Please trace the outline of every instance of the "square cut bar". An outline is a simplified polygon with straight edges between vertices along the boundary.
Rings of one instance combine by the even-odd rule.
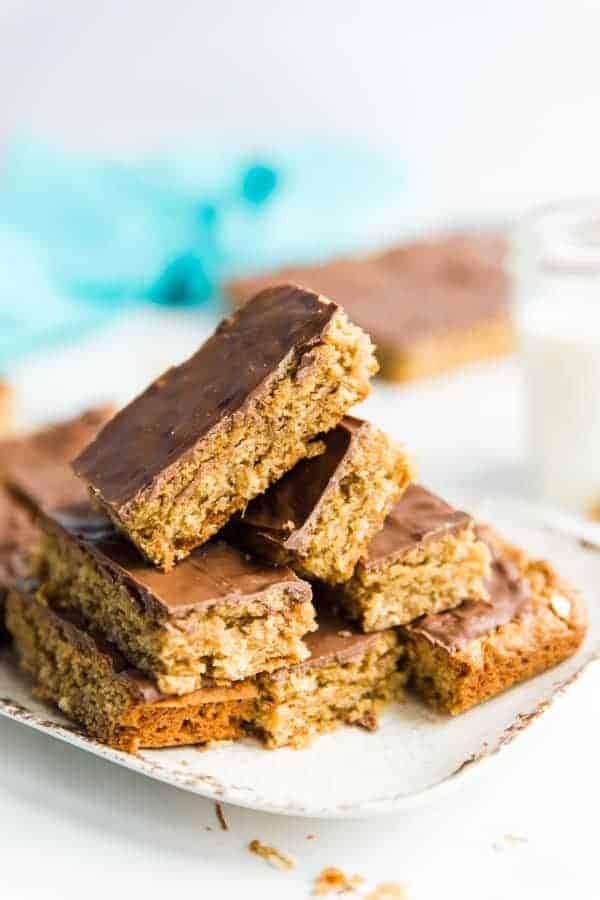
[[[338,426],[323,436],[325,451],[318,456],[300,462],[264,494],[252,501],[233,529],[243,545],[274,563],[290,565],[298,574],[333,584],[348,580],[371,539],[380,529],[393,504],[407,488],[413,476],[412,462],[401,448],[394,445],[384,433],[366,421],[346,416]]]
[[[406,643],[407,664],[411,682],[423,699],[434,709],[455,715],[495,695],[556,665],[574,653],[583,641],[587,626],[587,616],[583,601],[577,592],[559,576],[546,561],[529,558],[521,551],[504,543],[488,531],[488,539],[494,555],[488,586],[489,602],[468,600],[451,611],[425,616],[400,630]]]
[[[391,698],[400,696],[406,675],[397,667],[404,650],[394,629],[365,636],[342,620],[322,612],[318,614],[319,629],[304,639],[311,655],[304,663],[269,674],[258,676],[259,695],[252,726],[256,735],[270,748],[285,746],[303,747],[319,734],[334,730],[344,723],[358,725],[371,730],[377,728],[379,709]]]
[[[226,287],[233,306],[239,306],[257,291],[272,285],[289,281],[312,288],[339,302],[356,323],[371,335],[376,345],[382,377],[396,381],[404,381],[437,374],[461,365],[512,351],[516,344],[510,309],[510,280],[504,264],[507,243],[500,238],[480,235],[451,235],[397,246],[382,253],[364,258],[334,260],[319,266],[300,266],[234,281]]]
[[[368,632],[408,623],[422,614],[444,610],[459,605],[465,598],[486,599],[484,580],[489,567],[490,553],[485,543],[477,538],[472,519],[464,512],[455,509],[420,485],[410,485],[388,516],[382,529],[370,542],[366,555],[358,564],[351,579],[337,587],[329,599]]]
[[[27,500],[42,503],[68,503],[85,497],[85,491],[80,481],[74,477],[68,464],[96,434],[99,428],[109,419],[113,412],[112,407],[106,406],[89,410],[74,418],[35,432],[0,441],[0,641],[2,637],[3,605],[7,590],[16,577],[25,574],[29,559],[38,539],[38,532],[29,510],[21,505],[14,496],[14,492],[27,494]]]
[[[131,664],[153,678],[164,694],[184,694],[203,686],[207,678],[226,683],[303,660],[308,654],[301,638],[315,627],[311,587],[290,570],[252,561],[247,555],[217,539],[198,549],[167,574],[149,564],[113,526],[110,519],[87,502],[42,513],[39,520],[43,535],[32,572],[42,585],[41,596],[49,598],[56,608],[74,609],[121,650]]]
[[[208,686],[181,697],[163,695],[154,682],[129,666],[118,650],[92,631],[79,619],[40,604],[29,590],[22,587],[10,592],[7,602],[7,625],[11,632],[22,669],[33,677],[35,695],[57,705],[63,713],[84,727],[89,735],[118,749],[134,752],[141,748],[168,747],[240,738],[245,719],[251,715],[257,690],[251,682],[244,681],[227,687]]]
[[[339,306],[312,292],[288,285],[263,291],[232,317],[224,320],[213,335],[188,362],[171,369],[117,415],[75,462],[75,469],[110,516],[149,559],[166,570],[216,533],[231,517],[299,461],[319,451],[315,436],[334,427],[350,407],[369,395],[369,379],[377,369],[369,337],[350,323]]]

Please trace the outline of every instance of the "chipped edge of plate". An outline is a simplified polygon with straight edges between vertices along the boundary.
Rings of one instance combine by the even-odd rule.
[[[478,751],[467,758],[451,773],[425,789],[409,794],[388,795],[357,803],[321,809],[308,808],[290,803],[283,807],[257,796],[252,788],[234,785],[224,785],[214,776],[181,772],[152,761],[117,750],[88,737],[78,726],[41,718],[26,707],[8,698],[0,697],[0,715],[79,748],[85,749],[99,757],[172,786],[212,799],[272,814],[322,819],[344,819],[363,818],[416,808],[429,802],[435,797],[449,793],[481,769],[483,763],[489,763],[520,734],[534,722],[582,676],[592,663],[600,659],[600,646],[592,646],[581,658],[578,668],[567,677],[554,683],[532,710],[519,713],[492,744],[484,744]],[[561,534],[593,552],[600,552],[600,528],[591,529],[575,517],[563,518],[549,515],[547,509],[533,516],[529,506],[529,519],[535,520],[538,527]]]
[[[214,776],[181,772],[152,761],[114,749],[90,738],[76,726],[42,719],[25,707],[7,698],[0,698],[0,715],[79,748],[85,749],[110,762],[122,765],[134,772],[210,799],[273,814],[321,819],[344,819],[363,818],[416,808],[452,790],[481,769],[482,764],[490,762],[521,733],[535,721],[582,676],[591,663],[600,659],[600,648],[592,648],[576,670],[567,678],[554,684],[543,698],[532,710],[518,714],[493,744],[483,746],[465,760],[451,773],[423,790],[410,794],[389,795],[350,805],[340,804],[336,807],[321,809],[307,808],[291,803],[283,807],[255,795],[252,788],[231,785],[225,786]]]

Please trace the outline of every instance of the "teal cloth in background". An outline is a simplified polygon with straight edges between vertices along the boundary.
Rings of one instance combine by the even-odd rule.
[[[178,154],[135,161],[115,161],[72,155],[32,142],[20,142],[7,153],[0,176],[0,367],[47,343],[71,338],[101,325],[126,308],[138,303],[191,304],[210,302],[224,280],[236,274],[255,272],[291,262],[311,261],[363,247],[383,233],[392,235],[405,220],[406,179],[403,166],[366,149],[319,144],[258,154],[211,152]]]

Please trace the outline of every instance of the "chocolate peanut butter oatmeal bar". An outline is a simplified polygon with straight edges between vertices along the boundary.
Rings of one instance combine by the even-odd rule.
[[[386,701],[399,695],[406,677],[397,667],[403,651],[395,630],[364,635],[342,620],[323,613],[318,616],[319,629],[304,639],[311,655],[302,663],[270,674],[258,676],[259,696],[253,721],[253,731],[271,748],[285,746],[302,747],[310,743],[315,736],[335,729],[344,723],[359,725],[370,730],[377,728],[379,710]]]
[[[463,364],[493,357],[514,350],[515,338],[510,311],[510,282],[505,267],[506,243],[498,237],[472,236],[448,236],[402,245],[377,255],[361,259],[340,259],[318,266],[293,267],[252,278],[240,279],[229,284],[226,288],[234,306],[239,306],[257,291],[269,286],[287,281],[306,286],[323,293],[341,304],[356,323],[371,335],[376,345],[382,376],[391,380],[404,381],[437,374]]]
[[[26,494],[28,503],[68,503],[85,497],[81,482],[73,476],[68,463],[95,435],[101,425],[108,421],[114,410],[107,406],[87,411],[79,416],[42,430],[0,441],[0,641],[2,637],[3,604],[7,590],[17,576],[25,574],[31,554],[38,541],[38,532],[29,510],[17,500],[15,494]]]
[[[210,685],[181,697],[164,695],[153,681],[129,666],[117,649],[73,615],[40,604],[30,591],[21,586],[10,592],[7,602],[7,625],[12,635],[22,669],[33,677],[35,695],[57,705],[65,715],[84,726],[90,735],[118,749],[134,752],[141,748],[166,747],[233,739],[241,736],[244,721],[252,714],[257,689],[250,681],[224,687]]]
[[[425,613],[442,611],[456,606],[466,598],[483,599],[487,596],[484,581],[489,566],[490,552],[485,543],[477,538],[471,516],[455,509],[420,485],[410,485],[388,516],[382,529],[370,542],[365,557],[360,560],[351,579],[338,587],[329,599],[368,632],[405,624]]]
[[[488,580],[489,602],[468,600],[453,610],[424,616],[401,630],[406,645],[407,661],[411,682],[424,700],[435,709],[455,715],[499,693],[556,665],[574,653],[583,641],[588,623],[585,607],[580,595],[543,560],[530,559],[521,551],[504,543],[488,531],[487,537],[493,552],[491,575]]]
[[[311,588],[288,568],[277,568],[250,560],[245,554],[219,540],[207,543],[166,574],[147,563],[135,548],[115,530],[110,519],[87,503],[42,512],[38,518],[43,537],[31,571],[42,584],[41,593],[58,609],[74,609],[95,628],[103,632],[137,668],[151,676],[164,694],[184,694],[202,687],[208,677],[221,683],[242,679],[261,671],[268,671],[303,660],[308,654],[301,637],[315,627]]]
[[[318,456],[301,461],[279,481],[251,503],[232,529],[244,546],[275,563],[289,565],[299,574],[332,583],[347,581],[371,539],[380,529],[393,504],[407,488],[413,476],[412,462],[401,448],[394,445],[384,433],[367,422],[346,415],[339,425],[322,437],[326,450]]]
[[[124,531],[149,559],[167,570],[218,531],[237,512],[302,459],[320,451],[316,436],[334,427],[350,407],[369,394],[369,380],[376,370],[370,339],[351,323],[341,308],[317,294],[289,285],[263,291],[233,316],[224,320],[210,339],[188,361],[168,371],[114,418],[75,462],[75,471],[90,485],[91,491],[120,529]]]

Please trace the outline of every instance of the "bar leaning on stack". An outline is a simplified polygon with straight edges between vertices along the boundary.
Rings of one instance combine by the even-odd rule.
[[[392,442],[386,434],[366,421],[346,415],[338,426],[323,436],[324,452],[310,459],[303,460],[249,505],[233,525],[232,534],[243,546],[274,563],[290,565],[300,575],[333,584],[345,581],[351,577],[359,560],[382,525],[392,506],[405,492],[414,477],[413,463],[404,450]]]
[[[223,321],[211,338],[187,362],[169,370],[118,414],[75,462],[75,472],[88,483],[94,497],[116,524],[151,562],[167,570],[215,534],[233,515],[302,459],[323,450],[317,436],[335,427],[349,408],[369,394],[369,380],[377,369],[369,337],[349,321],[341,308],[318,294],[288,285],[263,291],[233,316]]]

